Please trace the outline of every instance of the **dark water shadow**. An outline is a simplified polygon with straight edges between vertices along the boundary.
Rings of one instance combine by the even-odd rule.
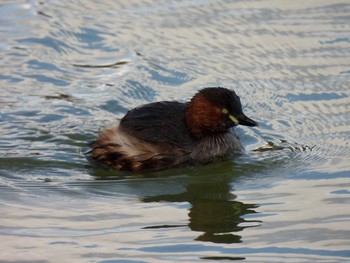
[[[199,233],[195,240],[205,242],[232,244],[230,243],[242,243],[242,236],[238,233],[249,227],[257,227],[262,224],[262,221],[254,219],[249,219],[249,214],[256,214],[257,204],[245,203],[237,200],[233,187],[235,181],[245,176],[253,176],[266,168],[263,164],[234,163],[231,161],[225,161],[199,167],[172,169],[154,173],[134,175],[121,173],[116,171],[109,170],[109,171],[99,169],[93,170],[97,180],[109,181],[110,187],[115,182],[123,182],[123,188],[125,192],[125,183],[129,186],[130,193],[136,194],[141,202],[148,203],[158,202],[162,203],[167,202],[181,205],[185,203],[189,204],[188,215],[188,225],[177,224],[149,225],[142,228],[144,229],[158,229],[184,227],[188,227],[193,231]]]
[[[199,241],[218,243],[238,243],[242,242],[241,237],[238,233],[247,227],[240,226],[241,223],[256,222],[261,223],[261,221],[250,221],[243,218],[248,214],[257,213],[254,209],[258,207],[256,204],[248,204],[235,200],[236,196],[231,191],[230,180],[218,180],[214,182],[195,182],[187,184],[185,191],[177,194],[165,194],[142,198],[141,200],[146,203],[153,202],[165,202],[178,203],[187,202],[192,206],[189,210],[189,221],[188,226],[192,231],[199,232],[203,232],[195,239]],[[160,228],[165,226],[158,226]],[[153,228],[157,226],[151,226]]]

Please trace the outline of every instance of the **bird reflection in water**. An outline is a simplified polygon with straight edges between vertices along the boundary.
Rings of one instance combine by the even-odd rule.
[[[189,214],[189,226],[192,231],[204,232],[200,235],[195,240],[217,243],[241,243],[241,236],[237,234],[245,228],[259,225],[262,221],[244,219],[245,215],[256,213],[254,209],[258,206],[254,204],[247,204],[235,200],[236,196],[231,193],[230,185],[229,181],[222,181],[220,182],[213,182],[190,184],[186,186],[186,192],[170,195],[162,195],[143,198],[142,201],[147,202],[189,202],[191,206]],[[245,226],[241,225],[245,222]]]

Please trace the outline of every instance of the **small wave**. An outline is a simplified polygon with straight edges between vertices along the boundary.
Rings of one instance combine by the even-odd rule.
[[[130,61],[124,60],[120,61],[118,61],[114,63],[103,64],[99,65],[89,64],[71,64],[76,67],[87,68],[117,68],[122,66],[123,65],[130,63]]]
[[[266,141],[266,144],[256,149],[252,150],[252,151],[256,152],[275,151],[285,150],[287,149],[291,151],[292,152],[297,152],[312,151],[316,145],[310,146],[297,143],[293,142],[290,142],[286,140],[280,139],[278,144],[271,141]]]

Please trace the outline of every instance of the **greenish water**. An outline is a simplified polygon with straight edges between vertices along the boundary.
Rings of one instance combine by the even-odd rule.
[[[180,262],[231,261],[256,262],[350,262],[350,26],[349,21],[350,5],[344,1],[199,1],[102,1],[6,1],[0,4],[0,85],[0,237],[2,245],[0,262]],[[233,160],[204,166],[169,170],[148,174],[129,175],[90,167],[83,154],[101,129],[116,122],[129,109],[145,103],[162,100],[187,100],[199,89],[206,86],[223,86],[233,89],[240,95],[245,112],[260,124],[258,128],[238,127],[236,131],[247,151],[245,155]]]

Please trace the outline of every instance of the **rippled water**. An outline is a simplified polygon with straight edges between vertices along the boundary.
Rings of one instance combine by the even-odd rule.
[[[3,1],[0,5],[0,81],[1,85],[0,104],[0,236],[2,245],[0,260],[8,262],[181,262],[238,260],[248,262],[350,262],[350,95],[350,4],[345,1],[143,1],[34,1]],[[116,172],[94,169],[88,165],[83,153],[102,128],[116,122],[129,109],[144,103],[162,100],[187,100],[201,87],[215,85],[234,89],[241,97],[246,114],[261,123],[259,128],[238,127],[237,131],[248,153],[237,159],[201,167],[179,169],[132,176]]]

